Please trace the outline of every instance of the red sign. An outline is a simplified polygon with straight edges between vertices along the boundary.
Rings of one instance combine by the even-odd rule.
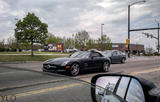
[[[62,51],[63,49],[63,44],[57,44],[57,51]]]

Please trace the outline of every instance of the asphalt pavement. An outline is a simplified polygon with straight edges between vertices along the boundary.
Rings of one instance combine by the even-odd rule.
[[[64,75],[61,74],[63,73],[49,73],[47,72],[45,73],[41,71],[42,66],[42,62],[29,62],[25,63],[1,63],[0,66],[0,94],[1,96],[10,95],[15,95],[16,97],[16,102],[92,102],[91,98],[90,85],[89,83],[91,78],[95,75],[104,72],[89,72],[81,73],[81,74],[75,77],[71,77]],[[160,87],[160,58],[155,58],[152,57],[148,58],[134,58],[130,59],[124,64],[112,64],[111,67],[110,72],[106,72],[109,73],[124,73],[133,75],[137,75],[151,81],[157,85],[157,87]],[[79,81],[82,80],[84,81]]]
[[[85,82],[81,81],[71,78],[65,77],[62,75],[60,75],[52,73],[46,73],[33,71],[27,70],[23,70],[15,68],[4,67],[0,67],[1,72],[0,73],[0,94],[1,96],[10,95],[15,95],[16,97],[16,102],[91,102],[90,89],[90,84],[89,84]]]

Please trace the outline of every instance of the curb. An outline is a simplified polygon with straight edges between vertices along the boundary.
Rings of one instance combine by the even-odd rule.
[[[17,61],[15,62],[0,62],[0,64],[16,64],[29,63],[42,62],[45,62],[43,61]]]

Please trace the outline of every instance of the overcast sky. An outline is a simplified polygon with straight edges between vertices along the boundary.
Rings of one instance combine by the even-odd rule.
[[[41,19],[41,21],[48,24],[48,31],[53,34],[57,36],[65,37],[69,37],[79,31],[84,30],[88,31],[90,35],[93,39],[100,37],[100,29],[102,22],[104,25],[104,34],[110,37],[113,42],[125,43],[127,36],[127,10],[128,4],[139,1],[141,0],[0,0],[0,40],[5,39],[9,37],[14,35],[14,30],[16,21],[15,18],[21,19],[25,17],[28,12],[32,12]],[[131,7],[131,28],[141,28],[158,27],[154,19],[160,20],[160,0],[146,0],[146,3],[142,4],[135,5]],[[151,46],[151,47],[155,48],[157,41],[153,39],[149,39],[144,36],[142,32],[137,32],[131,33],[131,43],[145,44],[145,47]],[[157,37],[157,30],[148,32],[155,34],[153,35]]]

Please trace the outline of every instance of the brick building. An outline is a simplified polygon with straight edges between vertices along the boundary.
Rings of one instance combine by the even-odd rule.
[[[130,48],[131,54],[137,54],[144,53],[144,45],[138,44],[130,44]],[[112,50],[119,50],[123,52],[127,52],[128,48],[125,43],[112,43]]]

